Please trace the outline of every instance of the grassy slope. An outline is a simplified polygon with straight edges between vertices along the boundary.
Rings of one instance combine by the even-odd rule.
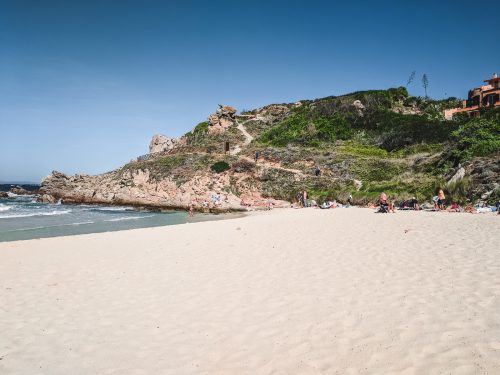
[[[428,199],[440,187],[445,187],[444,177],[461,163],[483,156],[496,155],[500,152],[500,110],[490,111],[477,120],[459,118],[453,121],[444,121],[442,110],[460,104],[455,98],[439,101],[409,96],[405,88],[359,92],[343,96],[303,101],[301,107],[288,106],[292,111],[286,115],[268,116],[266,120],[255,119],[245,123],[246,129],[256,138],[238,157],[221,155],[223,141],[229,141],[233,145],[243,143],[243,136],[235,126],[220,135],[208,135],[208,122],[201,123],[186,135],[187,145],[170,154],[145,162],[133,162],[123,168],[132,170],[148,168],[157,180],[170,176],[179,184],[187,181],[200,171],[208,172],[215,163],[224,161],[233,167],[228,173],[235,174],[245,161],[240,156],[252,158],[256,150],[261,151],[263,159],[278,164],[282,167],[301,171],[301,175],[279,168],[255,166],[249,174],[248,183],[259,186],[263,195],[292,200],[296,191],[307,188],[310,197],[322,201],[326,199],[344,199],[350,191],[358,201],[374,200],[381,191],[398,198],[407,198],[414,195],[421,199]],[[448,194],[461,201],[471,197],[471,182],[466,180],[461,185],[448,187]],[[366,107],[361,112],[352,105],[356,99]],[[314,168],[318,164],[322,170],[322,177],[314,177]],[[239,187],[234,183],[228,189],[237,192]],[[360,181],[362,185],[356,189],[354,180]],[[497,199],[498,191],[490,198]]]
[[[311,176],[315,165],[319,165],[327,177],[350,177],[362,181],[362,187],[357,191],[347,184],[331,178],[329,183],[319,179],[306,179],[302,184],[311,192],[310,196],[321,199],[337,197],[350,188],[355,198],[362,200],[371,200],[382,191],[398,198],[407,198],[414,195],[421,199],[428,199],[440,187],[447,189],[454,199],[462,201],[471,197],[470,190],[465,186],[444,186],[444,176],[460,163],[482,156],[495,154],[500,151],[500,123],[498,110],[485,113],[479,121],[460,118],[453,121],[445,121],[442,115],[444,109],[456,106],[460,103],[454,98],[440,101],[410,97],[404,88],[387,90],[359,92],[339,97],[332,97],[306,102],[300,107],[293,109],[291,115],[284,120],[260,132],[253,147],[263,149],[263,153],[296,169],[302,165]],[[365,107],[361,114],[351,103],[359,99]],[[491,198],[499,197],[497,192]]]

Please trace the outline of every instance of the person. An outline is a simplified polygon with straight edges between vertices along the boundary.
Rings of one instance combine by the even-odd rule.
[[[440,210],[445,210],[445,205],[444,207],[445,201],[445,197],[444,192],[441,188],[438,193],[438,198],[436,204],[437,202],[437,209]]]
[[[352,194],[349,194],[349,196],[347,202],[349,206],[352,205],[352,201],[353,199]]]
[[[396,202],[395,197],[392,197],[391,201],[390,199],[388,210],[389,208],[389,214],[390,212],[394,213],[396,212],[395,210]]]
[[[417,200],[414,195],[409,202],[408,206],[410,207],[408,208],[415,210],[420,210],[419,205]]]
[[[450,212],[460,212],[462,210],[460,206],[457,202],[452,202],[451,206],[449,207],[447,211]]]
[[[189,212],[189,217],[193,217],[194,215],[194,207],[193,202],[190,203]]]
[[[297,192],[296,197],[298,207],[303,207],[303,197],[301,192],[299,192],[301,191]]]
[[[303,207],[307,207],[307,191],[304,190],[302,195],[303,197]]]
[[[379,200],[379,210],[376,212],[384,213],[388,213],[389,211],[389,204],[387,201],[387,196],[383,191],[380,195]]]
[[[257,162],[260,156],[260,151],[257,150],[255,153],[255,162]]]
[[[316,165],[315,174],[317,177],[321,175],[321,171],[318,165],[317,167]]]

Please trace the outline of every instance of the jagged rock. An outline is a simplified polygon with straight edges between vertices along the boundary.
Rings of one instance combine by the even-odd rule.
[[[164,135],[159,134],[155,135],[154,135],[150,143],[149,148],[149,152],[152,153],[156,153],[168,151],[176,147],[176,146],[179,142],[179,140],[174,138],[170,138]]]
[[[225,106],[219,105],[219,107],[216,112],[217,113],[212,114],[208,117],[209,125],[208,129],[210,134],[215,133],[220,133],[235,123],[235,115],[237,111],[234,107],[230,106]]]
[[[353,182],[355,187],[358,192],[362,187],[363,186],[362,181],[355,179],[353,179]]]
[[[10,191],[11,193],[19,195],[29,195],[34,193],[29,191],[28,191],[21,187],[22,186],[17,185],[17,186],[11,188]]]
[[[56,203],[57,201],[57,199],[51,195],[47,194],[43,194],[39,199],[40,202],[45,203]]]
[[[448,185],[453,184],[461,180],[465,177],[466,171],[461,165],[451,178],[447,183]]]
[[[8,198],[9,196],[7,192],[0,192],[0,198]]]
[[[360,100],[355,100],[352,104],[352,106],[356,109],[357,113],[359,116],[363,116],[364,115],[365,107]]]

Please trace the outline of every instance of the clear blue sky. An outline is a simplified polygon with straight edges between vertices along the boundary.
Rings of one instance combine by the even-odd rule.
[[[146,152],[151,136],[158,133],[179,137],[214,111],[218,103],[230,104],[239,109],[248,109],[272,103],[342,94],[358,90],[403,86],[412,70],[417,70],[417,78],[409,89],[413,95],[424,95],[419,78],[426,72],[430,81],[429,96],[465,96],[469,88],[479,85],[495,71],[500,70],[499,26],[500,2],[476,3],[461,1],[260,1],[186,1],[0,0],[0,181],[21,180],[38,181],[54,169],[69,173],[99,173],[113,169]]]

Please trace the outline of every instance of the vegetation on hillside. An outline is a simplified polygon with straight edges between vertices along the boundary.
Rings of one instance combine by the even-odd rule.
[[[458,116],[451,121],[445,121],[442,110],[461,105],[457,98],[441,100],[410,96],[404,87],[394,89],[365,91],[313,100],[303,100],[298,104],[277,105],[285,110],[272,114],[266,107],[248,112],[238,120],[255,139],[250,145],[243,147],[240,156],[223,155],[223,142],[230,142],[231,147],[243,144],[244,136],[236,126],[229,127],[223,134],[209,134],[207,122],[202,122],[185,135],[186,144],[167,155],[149,161],[129,163],[123,170],[149,169],[153,178],[159,179],[170,176],[179,184],[187,181],[200,171],[229,174],[231,183],[228,190],[239,194],[242,189],[238,182],[243,173],[247,174],[246,183],[256,186],[264,196],[292,200],[298,190],[307,190],[311,198],[319,201],[336,199],[345,200],[350,192],[359,203],[375,200],[382,191],[395,198],[404,199],[415,196],[420,200],[429,199],[441,187],[453,199],[461,202],[478,197],[482,190],[474,188],[481,182],[471,177],[454,184],[445,183],[462,163],[476,162],[481,157],[491,161],[482,162],[490,171],[476,173],[490,188],[498,185],[498,163],[500,151],[500,109],[484,111],[480,118],[471,119],[465,116]],[[257,150],[261,153],[262,164],[251,162]],[[489,195],[490,199],[497,199],[499,193],[497,189]],[[321,176],[314,176],[315,166],[321,167]]]

